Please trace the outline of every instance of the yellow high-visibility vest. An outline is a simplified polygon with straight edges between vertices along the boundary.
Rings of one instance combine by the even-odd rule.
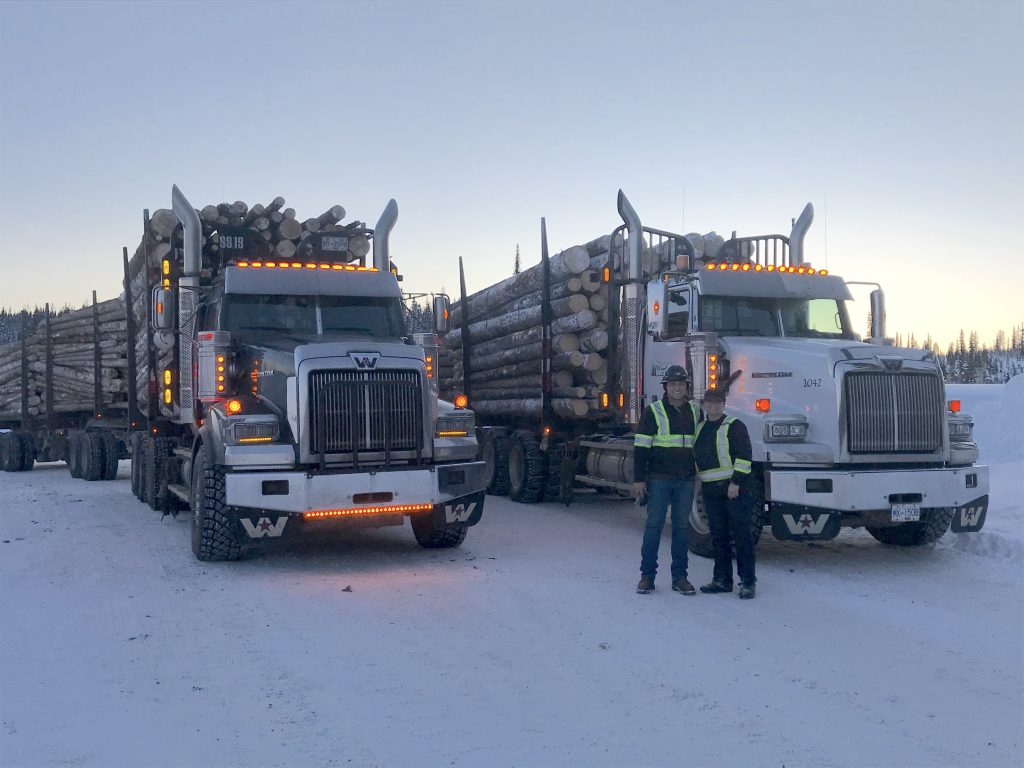
[[[658,400],[652,404],[652,409],[658,428],[656,436],[637,434],[634,440],[634,447],[693,448],[696,437],[696,432],[688,434],[671,434],[669,416],[666,410],[664,400]],[[688,401],[695,427],[699,423],[700,412],[694,401]]]
[[[735,417],[726,416],[718,429],[716,437],[716,450],[719,466],[707,469],[698,469],[698,475],[702,482],[713,482],[732,478],[734,472],[748,475],[751,471],[751,463],[748,459],[737,458],[735,462],[731,459],[728,440],[728,432],[732,423],[736,421]],[[709,422],[705,421],[698,426],[695,441],[704,426]]]

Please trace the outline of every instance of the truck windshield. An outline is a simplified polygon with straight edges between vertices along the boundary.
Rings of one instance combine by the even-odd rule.
[[[850,327],[844,301],[820,298],[802,299],[783,299],[759,297],[731,297],[703,296],[700,302],[699,324],[702,331],[714,331],[722,335],[781,337],[856,338]]]
[[[225,297],[221,328],[241,338],[253,340],[266,335],[296,337],[356,333],[376,337],[401,337],[405,332],[400,303],[395,299],[376,297],[230,294]]]

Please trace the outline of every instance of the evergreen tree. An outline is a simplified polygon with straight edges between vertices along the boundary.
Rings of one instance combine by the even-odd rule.
[[[516,247],[514,263],[514,269],[513,274],[516,275],[520,274],[521,265],[520,256],[520,251],[519,244],[517,244]]]

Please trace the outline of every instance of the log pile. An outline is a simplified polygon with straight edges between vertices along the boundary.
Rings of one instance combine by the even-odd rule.
[[[246,228],[258,232],[267,243],[266,260],[302,259],[304,255],[303,243],[315,232],[348,232],[365,227],[362,222],[341,223],[347,213],[343,206],[334,205],[318,216],[300,220],[293,208],[286,208],[284,197],[276,197],[270,203],[249,205],[242,201],[207,205],[197,210],[203,230],[202,241],[202,265],[204,277],[214,276],[222,266],[218,234],[229,228]],[[172,237],[176,245],[182,241],[177,216],[169,209],[158,209],[150,216],[150,224],[129,262],[133,316],[139,332],[137,336],[137,378],[139,406],[146,412],[150,374],[145,330],[149,324],[149,289],[160,282],[162,262],[172,251]],[[162,370],[171,364],[173,351],[169,349],[156,353],[156,370]],[[370,245],[363,234],[352,238],[363,238],[367,252]]]
[[[54,411],[58,413],[92,411],[95,403],[94,328],[94,309],[90,306],[50,319]],[[121,299],[113,299],[97,304],[101,358],[100,375],[104,409],[127,409],[128,372],[126,319]],[[0,418],[15,419],[21,417],[22,399],[22,343],[18,341],[0,346]],[[28,411],[30,416],[44,416],[46,407],[46,332],[43,324],[38,331],[27,339],[28,379]]]
[[[481,291],[451,305],[452,330],[445,336],[437,359],[442,396],[449,398],[466,390],[462,351],[463,315],[468,310],[471,358],[470,407],[479,414],[500,419],[539,418],[541,413],[542,329],[541,311],[542,267],[537,265]],[[605,266],[622,267],[624,244],[605,236],[559,252],[550,259],[552,310],[552,408],[562,418],[577,420],[593,419],[598,413],[598,394],[608,387],[608,293],[600,275]],[[690,267],[682,256],[672,265],[667,243],[650,247],[645,243],[641,256],[644,274],[651,275],[665,269]],[[688,234],[697,259],[713,259],[725,240],[712,231],[706,235]]]

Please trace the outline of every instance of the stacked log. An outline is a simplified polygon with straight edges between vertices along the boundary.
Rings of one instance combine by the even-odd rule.
[[[94,308],[89,307],[55,316],[50,320],[52,393],[54,412],[93,412],[95,402]],[[126,318],[121,298],[98,303],[96,308],[99,323],[100,377],[103,408],[117,410],[127,408],[128,375]],[[22,343],[18,341],[0,346],[0,418],[17,419],[22,415]],[[26,340],[28,367],[28,415],[37,417],[45,414],[47,369],[45,324]]]
[[[452,331],[445,337],[438,357],[442,396],[450,397],[467,390],[463,361],[463,315],[467,316],[471,355],[469,385],[472,409],[482,415],[507,420],[539,418],[541,413],[542,337],[541,297],[543,274],[541,264],[475,293],[451,306]],[[604,236],[562,251],[550,259],[552,326],[552,406],[555,413],[566,419],[586,420],[599,415],[598,396],[608,386],[608,291],[600,276],[606,266],[618,270],[623,262],[624,245],[620,237]],[[689,267],[673,242],[666,241],[653,245],[644,244],[641,257],[643,273],[649,276],[663,270]],[[712,259],[725,241],[712,231],[706,235],[688,234],[697,259]]]
[[[206,205],[196,210],[202,226],[202,269],[205,277],[212,277],[222,267],[217,235],[226,228],[246,228],[256,231],[267,241],[268,249],[265,258],[269,260],[304,259],[303,243],[313,234],[320,232],[350,232],[364,228],[364,223],[356,221],[342,224],[347,211],[340,205],[334,205],[318,216],[300,220],[294,209],[285,207],[284,197],[276,197],[268,203],[250,205],[242,201]],[[149,288],[160,283],[162,262],[172,251],[172,241],[180,245],[181,237],[177,216],[170,209],[158,209],[152,213],[148,227],[129,262],[133,315],[138,332],[136,347],[139,408],[146,410],[150,377],[147,340],[145,330],[149,324]],[[155,363],[158,371],[171,366],[174,351],[168,349],[156,352]],[[352,239],[362,238],[367,252],[370,245],[363,234],[355,234]]]

